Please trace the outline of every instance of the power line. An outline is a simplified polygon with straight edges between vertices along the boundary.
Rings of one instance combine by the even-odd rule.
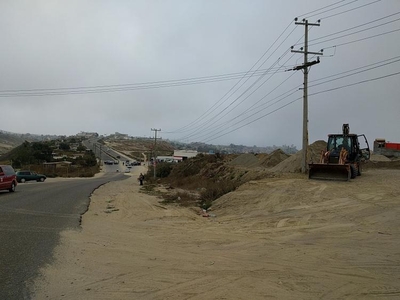
[[[302,99],[302,97],[300,97],[296,99],[274,110],[258,118],[238,127],[216,137],[211,139],[211,138],[204,141],[204,142],[208,142],[216,139],[233,132],[238,130],[259,120],[285,107],[297,101]]]
[[[311,87],[331,82],[335,80],[341,79],[358,74],[362,72],[369,71],[373,69],[394,63],[400,61],[400,59],[387,63],[383,63],[397,58],[400,58],[400,56],[395,57],[361,67],[353,69],[349,71],[345,71],[334,75],[327,76],[317,80],[314,80],[313,82],[339,75],[364,68],[381,63],[381,65],[357,72],[349,75],[345,75],[338,78],[309,86]],[[291,95],[298,91],[297,86],[294,91],[292,89],[286,92],[253,109],[258,109],[266,104],[271,102],[276,99],[280,98],[289,92],[291,94],[287,95],[281,99],[262,109],[240,121],[231,125],[232,126],[236,125],[253,116],[257,114],[275,104],[285,99]],[[221,127],[231,122],[247,112],[243,112],[243,113],[228,121],[222,124],[221,123]],[[219,128],[215,128],[212,132],[222,129]],[[204,134],[198,137],[206,136],[209,134]],[[264,98],[270,94],[268,94],[263,97]],[[214,133],[211,137],[215,135]]]
[[[382,65],[373,68],[369,68],[367,71],[374,69],[378,67],[386,65],[400,61],[399,59],[400,55],[389,59],[387,59],[364,66],[349,70],[343,72],[328,76],[312,81],[310,82],[314,82],[329,78],[357,70],[378,64]],[[297,91],[292,89],[284,93],[257,107],[258,108],[265,105],[273,100],[284,97],[253,114],[231,125],[231,127],[241,123],[259,113],[263,110],[272,106],[285,99]],[[222,136],[230,133],[234,131],[250,124],[286,106],[302,98],[299,98],[294,100],[289,103],[284,105],[277,109],[245,124],[235,129],[225,133],[213,138],[217,133],[210,136],[208,138],[205,142],[210,141]],[[399,73],[395,73],[375,78],[362,81],[347,85],[341,86],[335,88],[317,92],[309,95],[310,96],[339,89],[380,79],[396,75]],[[221,130],[221,127],[227,124],[227,122],[213,131]],[[350,76],[346,75],[333,80],[344,78]],[[209,135],[209,133],[198,136],[201,137]],[[384,63],[392,60],[396,60],[389,63]],[[361,72],[357,72],[350,75],[353,75],[360,73]],[[334,80],[323,82],[325,84]],[[240,115],[233,119],[229,121],[229,122],[239,117]],[[290,93],[290,95],[283,96],[288,93]]]
[[[208,139],[203,142],[208,142],[216,139],[233,132],[257,121],[280,110],[297,101],[302,99],[302,97],[299,97],[283,105],[278,108],[251,121],[247,123],[218,136],[211,139]],[[321,91],[310,94],[308,95],[310,96],[314,96],[320,94],[337,90],[369,82],[379,80],[393,76],[399,75],[400,73],[400,72],[395,72],[397,73],[394,73],[366,80],[361,81],[354,83],[341,86]]]
[[[171,87],[184,85],[201,84],[220,81],[237,79],[239,77],[234,77],[235,75],[239,76],[243,76],[241,79],[248,76],[256,76],[255,73],[249,75],[250,70],[245,73],[232,73],[219,75],[187,78],[185,79],[180,79],[142,83],[105,85],[87,86],[65,88],[37,89],[4,90],[0,91],[0,97],[19,97],[42,96],[69,95],[70,94],[82,94],[101,93],[120,92],[143,89],[149,89]],[[343,0],[313,11],[314,12],[333,6],[344,1]],[[352,10],[372,4],[379,1],[375,1],[353,9]],[[271,47],[270,47],[256,63],[257,64]],[[288,27],[287,27],[278,38],[281,37]],[[42,92],[40,93],[29,93],[31,92]],[[338,7],[330,9],[332,10],[338,8]]]
[[[258,83],[264,76],[261,76],[247,88],[234,100],[226,107],[221,111],[214,116],[206,120],[205,120],[199,125],[192,129],[190,130],[195,131],[188,135],[192,136],[201,128],[203,131],[204,129],[200,127],[204,126],[207,123],[214,120],[223,113],[230,107],[246,93]],[[254,90],[243,100],[238,104],[240,104],[250,96],[256,91],[267,81],[276,73],[273,73],[273,74]],[[282,44],[292,33],[295,28],[288,34],[288,35],[266,60],[264,60],[263,64],[271,57]],[[274,63],[270,68],[274,67],[279,61],[284,56],[288,53],[287,49],[280,58],[276,61]],[[215,124],[215,122],[213,123],[209,123],[207,128]],[[241,86],[243,86],[243,84],[237,89],[236,89],[234,93],[238,91]],[[231,110],[224,114],[224,116],[228,114]]]
[[[246,72],[227,73],[225,74],[213,75],[197,77],[193,77],[178,79],[166,80],[160,81],[156,81],[137,83],[122,84],[102,85],[90,86],[72,87],[50,88],[25,89],[4,90],[0,90],[0,93],[13,92],[24,92],[47,91],[72,90],[89,89],[104,88],[121,87],[142,86],[167,84],[184,82],[189,81],[204,80],[213,79],[217,79],[221,77],[225,78],[226,77],[231,78],[229,77],[234,77],[234,79],[248,73],[248,71]],[[268,69],[262,69],[258,71],[256,75],[260,75]]]
[[[235,87],[232,87],[218,102],[211,107],[204,113],[194,121],[180,128],[168,133],[175,133],[181,131],[186,128],[187,128],[192,125],[197,124],[201,118],[214,108],[220,100],[221,100]],[[325,8],[333,6],[344,1],[344,0],[343,1],[339,1],[327,6],[323,7],[323,8],[312,11],[313,12],[321,10]],[[352,1],[352,2],[340,6],[323,12],[324,13],[340,7],[342,7],[356,1]],[[252,67],[250,70],[254,67],[272,46],[271,44],[271,46],[263,55]],[[227,109],[226,107],[224,110],[212,118],[210,119],[212,120],[219,116],[223,111]],[[290,24],[289,24],[284,31],[278,38],[274,43],[274,45],[279,38],[281,36],[282,36],[285,31],[286,31]],[[238,98],[231,103],[228,107],[234,103],[237,99],[241,97],[244,93],[242,93]],[[238,90],[238,88],[234,93],[230,94],[232,95]],[[246,92],[250,89],[248,89],[244,92]],[[206,122],[210,121],[211,120],[207,120]],[[239,87],[240,88],[244,83]],[[227,99],[222,103],[223,104]],[[254,86],[254,84],[250,87]],[[359,6],[362,7],[364,6]],[[241,103],[244,101],[240,102]],[[198,125],[197,128],[199,127]]]
[[[342,0],[337,2],[336,2],[332,4],[326,6],[319,9],[314,10],[305,14],[299,15],[298,18],[299,18],[306,15],[313,13],[317,11],[322,10],[329,7],[333,6],[342,2],[346,1],[347,0]],[[334,9],[333,7],[332,11]],[[358,0],[354,0],[356,1]]]
[[[397,73],[394,73],[378,77],[366,80],[361,81],[354,83],[341,86],[325,90],[317,92],[310,94],[310,96],[318,95],[319,94],[329,92],[340,89],[357,85],[373,81],[379,80],[400,74],[400,72],[395,72]]]
[[[203,133],[195,134],[188,136],[189,137],[197,136],[197,138],[208,136],[212,133],[216,131],[220,131],[222,127],[230,123],[249,112],[257,110],[257,112],[243,119],[238,122],[231,125],[230,126],[236,125],[268,108],[277,103],[287,98],[289,93],[291,95],[298,91],[301,84],[281,94],[262,104],[255,106],[255,105],[268,96],[275,90],[288,80],[292,76],[296,73],[291,73],[293,74],[283,81],[277,86],[272,90],[261,98],[249,108],[240,114],[227,121],[223,123],[218,125],[219,127],[215,126],[212,130],[207,133]],[[365,70],[356,72],[349,75],[345,75],[332,80],[330,80],[317,84],[309,86],[312,87],[323,84],[328,83],[333,81],[351,76],[364,72],[400,61],[400,56],[396,56],[391,58],[372,63],[367,65],[338,73],[320,78],[309,82],[311,83],[319,81],[356,71],[362,69],[369,68]],[[281,97],[285,97],[267,106],[261,109],[264,106]],[[376,67],[368,68],[375,65]],[[180,139],[181,140],[187,137]]]
[[[333,33],[320,37],[312,39],[309,42],[317,41],[318,40],[342,33],[348,31],[364,26],[389,18],[396,15],[400,14],[400,12],[398,12],[387,16],[376,19],[372,21],[355,26],[350,28],[346,29]],[[396,20],[386,23],[378,25],[379,26],[385,25],[392,22],[398,21],[400,19],[396,19]],[[301,45],[304,43],[298,43],[300,44],[296,44],[293,46]],[[373,27],[369,29],[372,29],[376,27]]]
[[[246,75],[245,72],[236,73],[232,73],[224,75],[217,75],[206,77],[199,77],[191,79],[185,79],[165,81],[131,84],[112,85],[80,87],[62,88],[41,89],[19,90],[4,90],[0,91],[0,97],[38,96],[59,95],[80,94],[97,93],[116,92],[136,90],[162,88],[198,84],[211,83],[242,78],[243,74],[247,77],[256,77],[261,76],[265,73],[276,72],[284,72],[279,70],[279,67],[271,70],[262,69],[251,74]]]
[[[214,120],[216,116],[210,120],[204,122],[200,125],[193,129],[192,130],[193,132],[183,137],[182,139],[185,139],[198,135],[199,130],[206,130],[215,124],[216,122],[221,120],[221,118],[215,122],[208,124],[205,128],[201,128],[201,126],[205,125],[208,121]],[[260,85],[251,93],[244,99],[232,109],[226,113],[221,117],[225,116],[248,98],[263,85],[272,77],[272,75],[267,79]],[[262,78],[258,78],[256,82],[255,82],[240,95],[230,104],[232,104],[241,97],[261,79]],[[271,67],[272,67],[283,57],[290,51],[286,50],[281,56]],[[275,50],[274,52],[279,48],[286,39],[290,36],[293,31],[292,29],[292,31],[281,43]],[[217,116],[227,109],[230,105],[227,107],[217,115]],[[304,37],[304,33],[303,36],[298,39],[296,43],[301,39]],[[291,58],[291,57],[284,63],[285,65]],[[263,98],[259,100],[260,102]],[[311,28],[307,29],[310,30]]]
[[[215,105],[219,102],[236,87],[236,86],[242,79],[237,82],[216,104],[211,107],[204,113],[193,122],[177,130],[174,130],[174,132],[181,131],[186,128],[195,124],[205,115],[215,107],[215,109],[219,107],[224,103],[242,87],[249,79],[249,78],[245,81],[232,93],[222,102],[217,106]],[[235,102],[245,93],[255,85],[262,78],[267,74],[264,72],[261,77],[260,77],[249,87],[227,107],[210,119],[209,120],[205,120],[199,125],[196,128],[198,128],[202,126],[206,123],[215,119],[218,115],[222,113],[231,105]],[[285,29],[278,37],[274,42],[260,58],[251,68],[249,71],[255,67],[265,55],[275,44],[279,39],[286,31],[290,27],[290,23]],[[295,29],[294,27],[293,29],[275,50],[265,59],[256,71],[271,57],[282,44],[293,32]],[[266,70],[269,70],[275,66],[276,62],[270,67]],[[193,129],[191,130],[197,130]]]
[[[168,133],[175,133],[187,128],[198,123],[202,118],[204,116],[216,106],[225,96],[231,92],[234,87],[232,87],[226,94],[211,107],[199,117],[197,119],[190,123],[178,129],[174,130]],[[271,48],[284,33],[288,28],[291,25],[289,24],[286,28],[274,42],[271,46],[255,64],[254,64],[250,70],[257,64],[260,60]],[[325,8],[333,6],[344,1],[344,0],[333,3],[333,4],[324,7],[320,9],[314,10],[313,12],[324,9]],[[246,82],[242,83],[242,85],[231,94],[231,96],[241,87],[248,81],[246,79]],[[216,118],[220,113],[210,119],[212,120]],[[263,63],[271,57],[273,53],[263,62]],[[228,107],[238,99],[238,98],[232,102]],[[222,104],[224,103],[227,99],[221,103],[217,108]],[[326,12],[332,10],[337,8],[335,8],[325,11]],[[340,6],[341,7],[350,4],[350,3]],[[211,120],[207,120],[207,121],[203,122],[203,124],[207,122]],[[276,49],[275,51],[279,48],[280,44]],[[243,94],[239,96],[239,99]],[[221,113],[225,110],[227,109],[225,108]],[[292,33],[294,29],[293,29],[291,33],[288,36]],[[247,88],[247,90],[245,92],[249,90]],[[353,1],[354,2],[358,0]],[[235,86],[237,85],[236,83]]]
[[[325,11],[317,13],[318,14],[308,15],[304,18],[307,19],[308,19],[314,16],[326,13],[327,12],[338,9],[339,8],[346,6],[358,1],[359,0],[354,0],[352,1],[347,3]]]
[[[283,98],[282,95],[281,95],[273,99],[276,99],[282,97],[281,99],[278,100],[274,102],[260,110],[235,123],[232,124],[231,127],[237,125],[254,116],[258,114],[264,110],[278,103],[291,96],[300,90],[297,89],[296,90],[292,90],[289,94],[284,96]],[[221,133],[220,127],[216,129],[211,132],[219,131],[217,133],[213,134],[208,138],[210,138],[220,133]],[[204,134],[206,135],[202,135],[199,137],[210,135],[208,134]],[[226,128],[225,130],[227,130]],[[224,131],[223,129],[222,131]]]
[[[369,71],[374,69],[379,68],[384,66],[389,65],[393,63],[398,62],[400,61],[400,59],[390,62],[373,67],[350,74],[333,79],[323,82],[312,85],[309,86],[312,87],[313,87],[327,83],[337,80],[352,76],[359,74],[363,72]]]
[[[383,63],[400,58],[400,56],[396,56],[394,57],[380,61],[373,63],[360,67],[355,68],[350,70],[345,71],[331,75],[323,77],[310,81],[310,83],[320,81],[329,78],[344,74],[351,72],[369,67],[375,65]]]
[[[363,38],[347,42],[346,42],[339,44],[333,45],[335,46],[324,47],[324,50],[331,48],[339,47],[342,46],[358,42],[370,39],[381,36],[392,33],[399,31],[400,31],[400,29],[397,29],[393,30],[385,32],[378,34]]]
[[[273,74],[268,78],[243,99],[231,109],[221,116],[220,115],[224,112],[239,99],[256,84],[259,80],[255,82],[249,87],[240,95],[229,105],[214,117],[208,121],[216,120],[213,122],[208,124],[205,128],[201,128],[202,131],[211,127],[217,122],[219,121],[237,107],[250,97],[252,95],[266,83],[274,74]],[[189,134],[191,135],[186,137],[189,137],[194,136],[196,132],[191,134]],[[220,116],[220,119],[216,119],[217,116]],[[288,60],[292,59],[290,57]]]
[[[380,24],[367,28],[351,33],[346,34],[341,36],[329,39],[322,41],[316,43],[310,44],[310,46],[319,44],[334,40],[349,36],[362,32],[376,28],[382,26],[395,22],[399,21],[400,19],[399,17],[398,19],[397,19]],[[323,38],[322,36],[321,38],[317,38],[319,39]],[[315,39],[313,40],[318,40],[316,39]],[[332,35],[334,35],[333,33]]]
[[[242,80],[244,77],[262,76],[255,72],[262,72],[258,70],[249,75],[249,72],[231,73],[218,75],[198,77],[160,81],[139,83],[127,84],[101,85],[93,86],[86,86],[65,88],[35,89],[5,90],[0,91],[0,97],[19,97],[42,96],[52,96],[59,95],[80,94],[103,93],[130,91],[132,90],[149,89],[162,88],[186,85],[210,83],[236,79],[240,76]],[[368,38],[376,37],[385,34],[393,32],[389,32],[373,36]],[[256,63],[257,64],[271,47],[270,47]],[[341,2],[342,1],[326,6],[329,7]],[[374,3],[373,2],[362,6],[365,6]],[[278,38],[286,31],[288,27],[287,26],[283,33]],[[335,46],[345,45],[346,43]],[[365,39],[360,39],[360,41]]]
[[[204,116],[222,100],[226,95],[230,93],[233,89],[240,81],[240,79],[230,90],[211,107],[199,117],[197,119],[190,123],[178,129],[171,131],[170,133],[178,132],[188,127],[198,123],[199,120]],[[274,42],[263,55],[250,69],[249,71],[254,68],[257,64],[262,58],[271,48],[284,33],[289,27],[291,24],[290,22],[286,28]],[[322,10],[326,8],[331,7],[337,4],[345,1],[346,0],[342,0],[334,3],[312,11],[305,14],[298,16],[300,17],[307,14]],[[341,7],[349,4],[353,2],[358,1],[356,0],[342,6],[338,6]],[[330,11],[337,8],[339,8],[338,7],[325,11],[326,12]],[[232,95],[238,90],[238,88],[234,93],[230,94]],[[240,88],[244,83],[239,87]]]
[[[221,118],[225,116],[239,105],[249,98],[255,92],[265,84],[274,74],[273,74],[267,79],[251,93],[247,96],[239,103],[229,111],[221,117]],[[260,101],[271,93],[275,90],[290,78],[292,76],[289,76],[289,77],[271,91],[257,102],[245,111],[238,116],[244,114],[256,104],[260,102]],[[215,128],[214,124],[218,121],[222,120],[220,119],[212,123],[208,124],[205,128],[201,128],[202,131],[209,129],[210,127],[214,127]],[[185,138],[189,138],[197,135],[198,130],[193,133],[189,135],[184,137]],[[237,117],[234,118],[228,121],[228,123],[237,118]],[[292,55],[286,62],[292,58],[294,56]]]
[[[358,9],[365,7],[370,5],[381,1],[382,0],[377,0],[372,2],[371,2],[354,8],[334,14],[321,18],[321,19],[325,19],[324,20],[338,15],[342,14]]]
[[[336,76],[364,68],[381,63],[381,65],[362,71],[354,73],[350,75],[345,75],[335,79],[334,80],[340,79],[354,75],[355,75],[362,72],[367,71],[386,65],[394,63],[400,60],[398,55],[397,57],[395,57],[378,62],[361,67],[346,71],[333,75],[327,76],[317,80],[314,80],[314,82],[317,81],[335,76]],[[295,88],[295,90],[292,89],[280,95],[261,105],[254,109],[257,109],[264,105],[269,103],[276,99],[283,97],[282,99],[276,101],[270,105],[243,119],[231,125],[232,126],[236,125],[255,115],[277,103],[280,102],[285,99],[289,96],[295,93],[299,89]],[[232,121],[240,116],[245,114],[245,112],[228,121],[223,124],[221,124],[221,127]],[[216,128],[209,133],[211,133],[222,129],[218,128]],[[316,85],[324,84],[330,82],[334,81],[332,80],[321,83]],[[398,59],[389,63],[384,63],[386,62],[394,59]],[[208,134],[204,134],[199,136],[199,137],[206,136],[209,134],[208,132]],[[210,136],[212,137],[219,133],[214,134]],[[290,93],[290,95],[283,96],[288,93]]]

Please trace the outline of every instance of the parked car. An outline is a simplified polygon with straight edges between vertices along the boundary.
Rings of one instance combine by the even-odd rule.
[[[9,190],[10,192],[14,192],[17,185],[17,181],[15,172],[11,165],[0,165],[0,190]]]
[[[27,181],[31,181],[34,180],[40,182],[44,182],[46,178],[46,176],[41,174],[38,174],[35,172],[27,170],[23,170],[16,172],[16,176],[17,182],[23,183]]]

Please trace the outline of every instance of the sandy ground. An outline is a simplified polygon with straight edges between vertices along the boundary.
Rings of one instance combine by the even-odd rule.
[[[139,192],[135,174],[128,180],[110,183],[99,188],[93,194],[89,210],[83,217],[82,229],[63,232],[62,243],[55,249],[55,262],[42,270],[42,276],[37,279],[34,289],[36,293],[35,299],[298,299],[400,299],[400,170],[370,170],[351,182],[310,181],[298,175],[249,182],[233,193],[228,194],[216,201],[210,218],[200,217],[194,210],[159,204],[159,199]]]

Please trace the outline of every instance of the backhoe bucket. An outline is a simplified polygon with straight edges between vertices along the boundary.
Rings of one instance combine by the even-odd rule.
[[[350,166],[345,164],[323,164],[309,164],[309,179],[327,180],[342,181],[348,181],[351,176]]]

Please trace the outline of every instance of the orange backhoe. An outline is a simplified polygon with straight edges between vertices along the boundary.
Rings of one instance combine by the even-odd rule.
[[[316,163],[311,162],[309,165],[309,179],[334,180],[340,180],[347,181],[351,178],[361,175],[361,164],[370,158],[370,151],[367,139],[364,134],[358,135],[349,133],[349,124],[343,124],[342,130],[342,134],[329,134],[328,136],[327,149],[321,152],[320,162]],[[360,147],[359,138],[363,137],[367,147],[362,149]]]

